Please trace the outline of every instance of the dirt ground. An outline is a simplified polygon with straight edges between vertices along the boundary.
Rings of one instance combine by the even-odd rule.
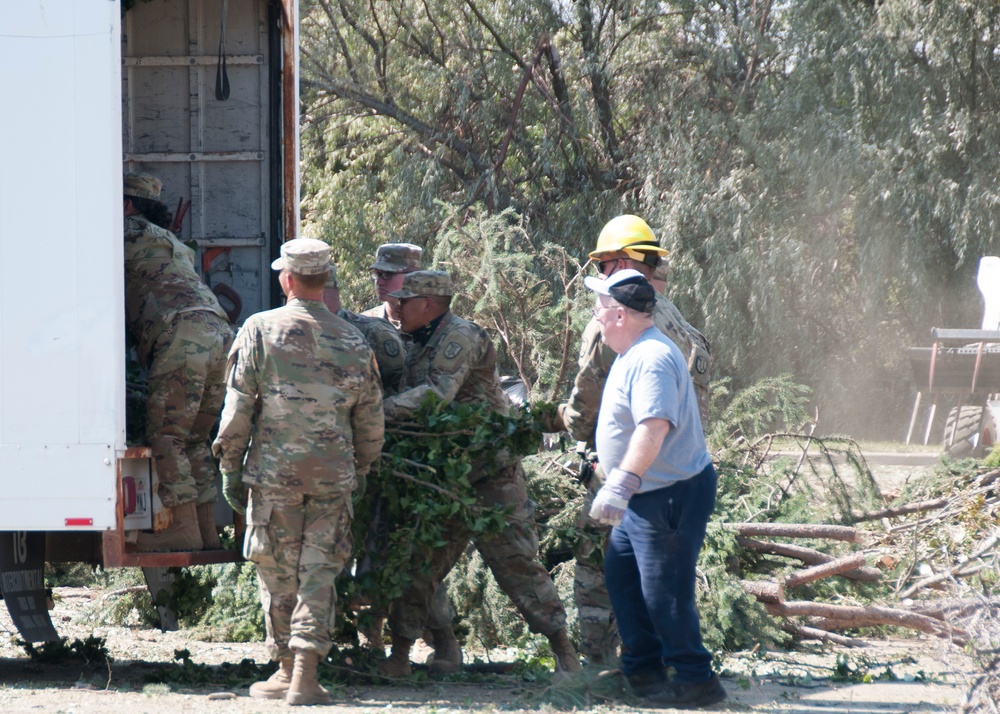
[[[149,683],[149,676],[164,669],[179,669],[173,652],[187,648],[194,663],[215,668],[249,659],[262,664],[268,660],[262,644],[207,643],[194,640],[185,631],[167,632],[139,627],[95,626],[86,615],[101,607],[103,593],[84,588],[55,588],[53,620],[61,634],[71,641],[92,636],[104,638],[112,660],[111,665],[33,663],[15,641],[17,636],[4,607],[0,612],[0,712],[58,712],[114,714],[150,712],[215,712],[231,714],[288,710],[283,702],[250,700],[246,686],[230,689],[218,684]],[[974,674],[973,663],[957,649],[929,639],[876,643],[872,648],[731,656],[724,663],[724,684],[731,699],[713,710],[722,712],[867,713],[929,713],[957,711]],[[635,711],[634,703],[602,700],[609,688],[585,685],[596,675],[592,671],[575,680],[556,685],[527,681],[518,675],[489,675],[478,680],[409,682],[391,685],[343,687],[334,691],[337,710],[349,713],[400,711],[412,712],[553,710],[573,707],[601,712]],[[893,680],[864,683],[834,682],[831,676],[839,655],[855,670],[855,680],[889,674]],[[488,653],[494,660],[506,657],[506,653]]]

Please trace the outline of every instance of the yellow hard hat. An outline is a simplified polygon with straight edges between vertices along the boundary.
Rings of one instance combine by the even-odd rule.
[[[649,255],[665,256],[669,253],[659,245],[655,236],[646,222],[637,216],[625,214],[614,218],[605,225],[599,236],[595,250],[589,253],[589,259],[598,260],[607,255],[615,253],[624,253],[633,260],[642,261]]]

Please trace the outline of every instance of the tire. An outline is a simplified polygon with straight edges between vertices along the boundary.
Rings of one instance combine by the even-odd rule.
[[[963,406],[959,416],[959,408],[952,408],[949,413],[943,436],[944,450],[947,455],[954,458],[963,458],[973,456],[976,449],[976,440],[983,414],[983,406]]]

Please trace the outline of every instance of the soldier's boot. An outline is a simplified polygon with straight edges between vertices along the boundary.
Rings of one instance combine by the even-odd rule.
[[[366,647],[372,652],[377,651],[384,654],[385,648],[383,633],[385,622],[385,617],[376,616],[372,618],[371,622],[360,630],[365,639]]]
[[[431,630],[433,653],[429,668],[430,674],[452,674],[460,671],[463,663],[463,653],[451,627]]]
[[[205,550],[216,550],[221,548],[221,543],[215,522],[215,505],[212,501],[208,503],[198,504],[196,507],[199,530],[203,541],[203,546]]]
[[[194,501],[171,508],[173,512],[173,521],[171,525],[162,531],[154,533],[140,532],[136,544],[136,549],[141,552],[199,551],[203,549],[204,545],[199,528],[197,511]]]
[[[251,698],[284,700],[289,690],[293,675],[293,657],[278,659],[279,669],[267,680],[251,684],[249,691]]]
[[[575,674],[583,670],[579,660],[578,654],[570,640],[567,629],[565,627],[552,634],[547,636],[552,650],[556,660],[556,668],[557,672],[563,672],[569,674]]]
[[[392,633],[392,648],[390,657],[378,664],[379,674],[388,677],[397,678],[408,677],[412,673],[409,656],[414,640],[402,637]]]
[[[317,669],[320,657],[316,651],[296,650],[294,660],[292,678],[285,699],[286,703],[293,706],[325,705],[331,703],[332,699],[328,691],[319,684],[317,678]]]

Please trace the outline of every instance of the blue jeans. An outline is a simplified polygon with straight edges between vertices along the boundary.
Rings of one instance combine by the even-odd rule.
[[[605,560],[605,570],[608,588],[623,643],[622,661],[625,674],[629,675],[669,666],[675,669],[674,683],[692,684],[706,681],[712,674],[710,653],[703,646],[695,595],[696,563],[715,502],[717,474],[710,465],[696,476],[663,488],[633,496],[621,524],[612,530]]]

